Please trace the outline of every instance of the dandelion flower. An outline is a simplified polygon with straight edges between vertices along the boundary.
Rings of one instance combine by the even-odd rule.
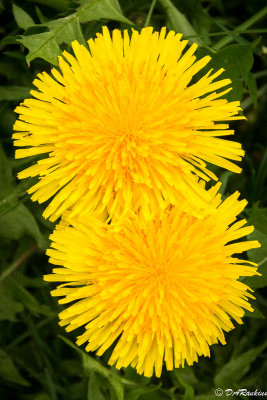
[[[211,57],[207,56],[197,61],[194,55],[197,45],[193,45],[185,52],[187,41],[171,30],[167,35],[164,27],[159,33],[148,27],[140,31],[133,30],[130,38],[127,31],[114,30],[111,35],[105,26],[102,33],[88,41],[89,49],[75,41],[72,46],[75,57],[65,51],[59,59],[59,71],[54,68],[51,76],[45,72],[39,74],[33,83],[39,89],[30,91],[33,98],[25,100],[15,111],[20,115],[14,127],[15,146],[21,147],[16,152],[16,158],[38,155],[43,158],[20,173],[19,178],[39,176],[39,181],[29,189],[32,199],[41,203],[52,198],[44,213],[44,217],[55,221],[66,210],[73,209],[74,214],[86,213],[97,208],[107,208],[110,216],[118,215],[130,209],[138,210],[142,207],[145,217],[151,216],[159,206],[163,210],[167,203],[175,204],[186,198],[191,209],[197,206],[205,207],[206,195],[197,182],[196,176],[206,180],[217,177],[206,168],[206,161],[238,173],[241,169],[231,161],[239,161],[243,154],[240,144],[219,137],[234,134],[226,122],[242,118],[238,114],[240,109],[239,102],[229,102],[221,96],[229,91],[230,79],[215,80],[224,70],[209,71],[196,82],[191,80],[208,64]]]
[[[131,214],[113,222],[109,225],[91,217],[84,218],[67,216],[62,226],[61,222],[52,235],[52,248],[46,252],[50,257],[50,262],[57,265],[52,274],[45,276],[45,280],[63,283],[52,292],[52,296],[61,296],[59,304],[73,303],[59,314],[61,324],[68,332],[84,325],[84,332],[77,339],[78,346],[87,343],[86,351],[96,351],[101,356],[110,346],[114,346],[109,362],[119,368],[131,365],[139,373],[149,377],[155,372],[156,376],[160,377],[164,361],[168,370],[184,365],[185,361],[190,365],[202,355],[210,356],[209,346],[218,342],[225,343],[223,331],[229,331],[234,328],[232,319],[241,324],[245,309],[253,311],[247,299],[253,297],[248,286],[238,280],[242,276],[251,276],[257,274],[255,264],[237,258],[236,254],[258,246],[258,241],[240,241],[239,239],[253,231],[253,227],[245,227],[246,220],[237,221],[236,217],[244,208],[246,200],[239,201],[237,192],[222,202],[217,194],[214,199],[217,206],[213,213],[202,218],[196,218],[184,212],[179,206],[173,207],[167,211],[161,211],[154,219],[147,220],[141,215]]]

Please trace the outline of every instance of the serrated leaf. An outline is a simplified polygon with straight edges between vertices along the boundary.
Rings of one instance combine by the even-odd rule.
[[[34,21],[30,15],[17,5],[13,4],[12,7],[13,14],[17,24],[19,27],[25,30],[29,27],[35,24]]]
[[[32,88],[20,86],[0,86],[0,101],[9,101],[25,99],[25,98],[29,97],[29,93],[31,89]]]
[[[29,49],[29,53],[26,57],[26,60],[29,62],[36,58],[41,58],[48,62],[52,64],[57,65],[57,57],[60,53],[59,47],[55,40],[55,35],[53,31],[50,32],[46,32],[28,36],[22,36],[17,40]]]
[[[189,42],[192,43],[197,43],[201,46],[202,42],[197,36],[197,33],[193,27],[187,19],[184,14],[181,13],[174,5],[170,0],[161,0],[158,2],[160,2],[166,13],[170,23],[172,27],[177,33],[181,33],[185,36],[196,36],[193,38],[189,38]]]
[[[88,0],[78,0],[78,3],[82,5],[77,12],[80,22],[86,22],[96,20],[105,19],[109,19],[114,20],[128,24],[133,24],[127,18],[123,16],[121,9],[117,0],[92,0],[88,2]]]
[[[29,382],[24,379],[18,370],[15,366],[12,360],[6,352],[2,349],[0,349],[0,373],[1,379],[3,379],[9,382],[15,383],[24,386],[30,386]]]
[[[262,352],[267,346],[267,340],[265,343],[242,354],[238,357],[230,360],[228,363],[223,366],[220,372],[216,375],[215,380],[215,384],[219,387],[230,387],[233,381],[233,376],[236,383],[247,373],[249,369],[252,362],[256,360],[256,359]]]
[[[62,43],[71,44],[72,41],[76,40],[81,43],[85,43],[84,37],[83,36],[78,18],[72,18],[72,16],[50,21],[46,25],[50,28],[48,29],[55,32],[55,39],[56,43],[60,44]],[[56,28],[60,27],[60,29]]]
[[[84,2],[80,0],[78,4],[82,4],[76,12],[64,18],[56,19],[45,24],[49,28],[49,32],[38,33],[34,35],[22,36],[17,40],[30,50],[25,59],[29,62],[39,57],[57,66],[57,58],[61,53],[59,45],[63,42],[70,45],[72,41],[76,39],[82,43],[84,40],[80,26],[80,23],[85,22],[102,19],[109,19],[131,24],[129,20],[123,16],[116,0],[94,0]]]

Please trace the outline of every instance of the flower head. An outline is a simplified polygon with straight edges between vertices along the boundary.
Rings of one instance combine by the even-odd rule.
[[[239,102],[229,102],[221,97],[231,89],[220,91],[232,82],[228,79],[214,81],[223,71],[209,72],[193,84],[192,79],[211,59],[207,56],[196,62],[195,52],[198,45],[193,45],[183,53],[188,42],[172,31],[166,35],[166,28],[154,33],[151,27],[142,29],[140,33],[133,29],[131,39],[127,31],[114,30],[111,37],[108,29],[104,26],[103,33],[88,41],[89,50],[75,41],[71,44],[76,57],[64,51],[59,60],[60,73],[56,68],[51,71],[53,77],[43,71],[33,83],[39,89],[31,92],[33,98],[25,100],[15,111],[20,114],[15,126],[15,145],[21,148],[16,151],[16,158],[42,154],[42,159],[19,174],[20,178],[39,176],[39,181],[29,189],[33,199],[43,202],[53,197],[43,216],[55,221],[65,210],[72,209],[74,214],[86,213],[97,208],[107,208],[110,216],[125,212],[129,209],[142,210],[145,216],[151,216],[159,206],[164,209],[167,203],[176,204],[185,198],[190,208],[204,207],[207,200],[205,191],[199,186],[197,176],[204,179],[217,178],[206,168],[205,160],[236,172],[241,169],[228,160],[240,160],[243,152],[239,143],[217,137],[233,134],[224,121],[238,120]]]
[[[185,360],[190,366],[201,355],[210,356],[209,346],[219,341],[225,343],[223,331],[228,331],[234,328],[231,318],[241,324],[245,309],[253,311],[247,299],[253,297],[245,284],[239,281],[240,276],[251,276],[257,274],[255,267],[248,262],[237,258],[236,254],[260,245],[255,241],[236,241],[252,231],[254,227],[245,227],[246,220],[236,221],[236,216],[245,208],[245,200],[239,201],[237,192],[222,203],[218,194],[213,197],[214,212],[199,219],[186,213],[178,206],[162,211],[152,220],[145,220],[142,215],[132,214],[114,221],[110,225],[88,217],[83,219],[67,216],[52,235],[52,248],[46,252],[50,257],[50,262],[57,265],[52,274],[45,276],[46,280],[64,283],[51,293],[63,297],[59,302],[63,304],[74,303],[60,313],[61,325],[66,326],[68,331],[84,326],[86,331],[76,340],[79,345],[87,342],[86,351],[96,351],[99,356],[115,343],[109,362],[119,368],[130,365],[146,376],[151,376],[154,369],[156,375],[160,377],[164,361],[168,370],[184,365]]]

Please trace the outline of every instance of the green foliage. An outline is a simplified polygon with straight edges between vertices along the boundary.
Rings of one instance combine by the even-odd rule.
[[[12,382],[16,384],[26,386],[30,386],[29,382],[26,381],[21,375],[18,370],[15,366],[12,360],[4,350],[0,349],[0,375],[2,379],[4,379],[9,382]]]
[[[262,352],[267,346],[267,341],[262,345],[252,349],[245,352],[237,358],[232,358],[228,363],[224,365],[220,372],[215,376],[215,382],[216,386],[221,387],[227,387],[234,377],[235,380],[238,381],[247,373],[251,364]]]
[[[14,4],[13,5],[13,9],[12,7],[14,17],[16,22],[18,26],[24,30],[25,30],[31,26],[34,25],[34,21],[28,13],[27,13],[21,8]]]
[[[39,248],[44,249],[46,248],[48,243],[41,233],[38,225],[34,217],[26,206],[19,201],[20,190],[20,186],[14,183],[11,170],[10,161],[6,157],[1,147],[0,148],[0,155],[1,159],[0,170],[0,224],[0,237],[18,240],[24,233],[28,233],[35,239]],[[23,193],[25,192],[25,188],[23,188]]]
[[[197,34],[195,30],[183,13],[180,12],[173,4],[170,0],[160,0],[160,2],[162,6],[165,10],[168,20],[169,26],[170,29],[174,29],[177,32],[181,32],[186,36],[194,36],[194,39],[190,39],[190,43],[195,42],[199,44],[201,44],[202,41],[197,37]]]
[[[72,41],[77,40],[82,43],[85,42],[80,25],[82,23],[103,19],[109,19],[131,24],[129,20],[122,15],[119,4],[116,0],[95,0],[89,1],[79,0],[80,7],[78,7],[76,12],[66,17],[53,20],[43,24],[44,28],[46,26],[50,31],[26,36],[22,36],[17,40],[30,50],[26,58],[28,62],[29,62],[39,57],[53,64],[57,65],[57,58],[60,54],[60,49],[59,45],[63,43],[67,44],[71,44]]]
[[[0,149],[0,392],[1,400],[124,400],[204,400],[215,399],[216,387],[267,391],[265,379],[267,372],[266,349],[266,328],[267,302],[265,296],[267,281],[267,200],[266,181],[267,175],[266,126],[267,87],[265,81],[267,73],[265,26],[262,19],[267,15],[267,7],[260,9],[260,2],[255,2],[236,0],[232,2],[189,0],[119,0],[0,0],[0,6],[2,38],[0,44],[0,128],[2,145]],[[13,110],[18,103],[29,95],[35,75],[42,70],[50,71],[51,65],[57,65],[57,58],[64,48],[71,52],[70,44],[74,39],[84,44],[100,30],[103,25],[120,29],[142,28],[146,24],[159,29],[163,26],[181,32],[188,40],[199,44],[197,56],[212,55],[212,60],[206,68],[225,69],[221,78],[231,78],[233,89],[227,97],[231,100],[240,100],[248,121],[233,124],[237,132],[236,140],[241,142],[246,152],[246,156],[242,164],[243,172],[239,175],[217,168],[215,172],[222,182],[221,193],[225,196],[237,190],[250,202],[244,216],[256,227],[248,239],[261,241],[262,247],[247,252],[248,260],[259,263],[260,276],[243,278],[242,282],[248,284],[255,292],[254,313],[246,312],[245,323],[226,335],[227,346],[215,345],[211,347],[211,358],[202,357],[194,366],[177,369],[171,372],[164,369],[161,379],[140,377],[131,367],[119,371],[108,366],[109,353],[100,358],[74,345],[76,332],[67,334],[58,325],[57,315],[61,309],[49,294],[53,286],[42,281],[42,275],[51,271],[44,251],[49,245],[48,237],[54,226],[42,218],[43,206],[30,201],[26,191],[32,181],[19,182],[16,178],[17,171],[31,165],[33,159],[15,160],[11,139],[12,127],[16,117]]]
[[[30,88],[18,86],[4,86],[0,87],[0,101],[10,101],[23,99],[29,97]]]

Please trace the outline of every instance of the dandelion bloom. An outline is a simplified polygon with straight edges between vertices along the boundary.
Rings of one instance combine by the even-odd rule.
[[[211,57],[207,56],[197,61],[194,55],[197,45],[193,45],[184,53],[187,41],[173,31],[166,34],[166,27],[155,33],[150,26],[139,31],[133,30],[130,38],[127,31],[114,30],[111,35],[104,26],[103,33],[88,41],[89,50],[75,40],[72,44],[75,57],[64,51],[59,60],[60,73],[57,69],[51,69],[52,76],[43,71],[33,82],[38,89],[30,91],[33,98],[25,100],[15,111],[20,115],[14,126],[15,145],[21,148],[16,151],[16,158],[38,155],[44,157],[30,167],[19,173],[19,178],[39,176],[39,180],[27,191],[40,203],[52,198],[44,213],[44,217],[55,221],[66,210],[73,209],[73,214],[80,214],[99,208],[107,208],[110,216],[118,215],[129,209],[142,210],[145,217],[151,216],[159,206],[163,210],[167,203],[176,204],[185,198],[192,209],[199,205],[204,208],[207,200],[205,191],[199,186],[197,177],[207,180],[217,178],[206,168],[206,161],[238,173],[241,169],[230,160],[239,161],[243,154],[240,144],[218,137],[233,134],[226,122],[241,118],[239,102],[229,102],[221,97],[229,91],[230,79],[215,80],[224,69],[212,73],[212,69],[195,82],[195,75],[208,64]]]
[[[253,311],[247,299],[252,297],[249,287],[238,280],[242,276],[251,276],[257,274],[255,264],[237,258],[235,254],[260,246],[257,241],[235,241],[252,232],[253,227],[245,227],[246,220],[236,221],[236,217],[244,208],[246,200],[239,201],[237,192],[222,202],[217,194],[214,198],[214,212],[201,218],[196,218],[184,212],[179,206],[161,212],[152,220],[147,220],[141,215],[132,214],[114,221],[109,225],[91,217],[84,218],[67,216],[52,234],[52,248],[46,252],[50,257],[50,262],[59,266],[54,269],[52,274],[45,276],[45,280],[63,283],[51,293],[55,296],[62,296],[58,303],[74,303],[59,314],[61,324],[68,332],[84,325],[86,331],[77,338],[78,345],[86,343],[86,351],[96,351],[101,356],[110,346],[115,345],[108,364],[115,364],[117,368],[132,366],[141,374],[149,377],[155,372],[156,376],[160,377],[164,361],[168,370],[184,365],[185,360],[190,366],[201,355],[210,356],[209,346],[219,341],[225,344],[224,333],[234,328],[231,318],[241,324],[245,309]]]

